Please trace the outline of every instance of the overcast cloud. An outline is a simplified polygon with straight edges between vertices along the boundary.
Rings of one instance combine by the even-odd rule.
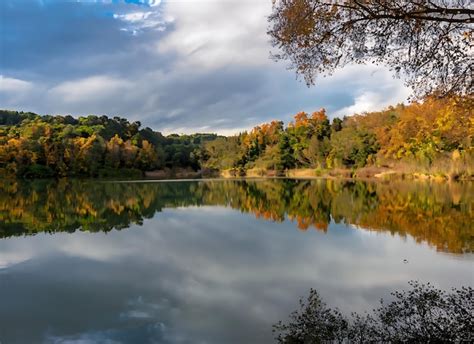
[[[181,1],[135,0],[72,1],[58,0],[1,0],[0,8],[0,108],[37,112],[43,114],[70,114],[75,115],[98,114],[117,115],[140,121],[145,125],[166,133],[179,132],[213,131],[226,134],[234,133],[273,119],[290,120],[293,114],[301,110],[312,111],[325,107],[332,117],[379,109],[406,100],[410,92],[384,68],[372,66],[350,66],[325,79],[319,79],[316,86],[307,88],[284,63],[277,63],[268,58],[271,48],[268,42],[266,17],[271,10],[271,0],[195,0]]]

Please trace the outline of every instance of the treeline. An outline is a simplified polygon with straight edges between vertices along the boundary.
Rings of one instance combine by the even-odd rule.
[[[472,235],[472,224],[474,220],[474,185],[470,183],[421,183],[401,181],[372,183],[326,179],[311,180],[271,179],[262,181],[248,180],[196,181],[177,183],[99,183],[88,180],[69,179],[30,181],[11,180],[0,180],[0,238],[46,232],[73,232],[77,230],[92,232],[126,228],[138,224],[167,208],[195,206],[226,206],[244,213],[249,213],[260,219],[279,222],[290,220],[302,231],[313,229],[324,232],[331,231],[331,223],[353,225],[352,229],[389,233],[403,237],[411,237],[418,243],[426,243],[440,251],[461,254],[474,252],[474,241]]]
[[[251,131],[228,137],[211,134],[175,135],[165,136],[148,128],[141,128],[141,122],[130,122],[124,118],[101,116],[89,116],[76,119],[70,116],[40,116],[36,114],[10,111],[0,111],[0,175],[33,177],[72,176],[110,176],[127,173],[137,175],[145,171],[180,168],[209,171],[229,170],[231,175],[244,175],[250,170],[279,172],[294,169],[310,169],[317,171],[336,169],[358,169],[368,166],[412,169],[406,172],[419,172],[438,173],[455,178],[474,176],[474,133],[473,98],[453,96],[444,98],[428,97],[424,101],[390,107],[382,111],[334,119],[330,121],[324,109],[309,114],[304,112],[297,113],[286,127],[282,121],[274,121],[255,127]]]
[[[443,172],[472,175],[474,170],[474,128],[473,99],[469,97],[458,97],[440,98],[430,97],[421,102],[416,102],[409,105],[398,105],[379,112],[374,112],[329,120],[324,108],[311,114],[303,112],[297,113],[287,127],[280,121],[274,121],[256,127],[252,130],[233,137],[220,137],[205,143],[201,155],[202,166],[219,170],[232,169],[237,173],[250,169],[277,170],[300,168],[324,169],[343,168],[355,169],[370,165],[385,166],[402,163],[414,165],[418,169],[438,169]]]
[[[32,113],[1,110],[0,115],[0,175],[28,177],[97,176],[107,176],[122,175],[138,176],[143,171],[176,167],[183,168],[200,169],[198,158],[194,153],[205,141],[216,139],[215,134],[174,135],[165,136],[148,128],[141,128],[141,122],[130,122],[124,118],[101,116],[89,116],[76,119],[71,116],[42,116]]]

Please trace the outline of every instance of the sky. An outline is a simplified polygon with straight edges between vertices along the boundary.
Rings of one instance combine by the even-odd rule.
[[[271,11],[271,0],[18,0],[0,0],[0,108],[44,114],[98,115],[121,116],[166,133],[216,132],[222,134],[233,134],[275,119],[289,122],[298,111],[310,112],[325,108],[331,118],[382,109],[387,106],[406,101],[411,92],[385,68],[371,65],[348,66],[325,78],[320,77],[314,86],[308,88],[284,62],[276,62],[270,58],[270,51],[276,52],[269,42],[267,17]]]

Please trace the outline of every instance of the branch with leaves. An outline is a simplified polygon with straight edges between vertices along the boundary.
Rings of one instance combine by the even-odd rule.
[[[320,74],[330,74],[337,68],[353,63],[360,64],[373,63],[385,65],[395,72],[396,77],[403,75],[407,84],[413,88],[415,96],[424,96],[433,92],[443,96],[451,93],[468,94],[473,92],[474,44],[473,37],[474,11],[468,0],[443,1],[394,1],[374,0],[370,1],[352,0],[348,1],[332,0],[275,0],[272,13],[268,18],[270,25],[269,32],[273,46],[279,51],[273,55],[276,60],[286,60],[290,62],[290,67],[303,77],[308,85],[312,85]]]
[[[355,313],[350,320],[342,314],[339,310],[328,307],[322,300],[316,290],[311,289],[307,300],[300,300],[300,309],[290,314],[290,321],[286,323],[280,322],[273,327],[278,343],[352,343],[402,343],[407,342],[418,343],[441,342],[472,342],[474,334],[472,328],[474,305],[474,290],[470,287],[453,288],[450,293],[436,288],[432,285],[411,281],[409,290],[392,292],[392,301],[386,304],[381,299],[381,306],[370,314],[362,315]]]

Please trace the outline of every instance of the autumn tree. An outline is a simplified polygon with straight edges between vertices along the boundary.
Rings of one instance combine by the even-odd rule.
[[[136,162],[139,168],[146,170],[150,170],[158,166],[158,155],[156,151],[154,146],[146,140],[143,140],[141,149],[139,150],[136,158]]]
[[[134,165],[140,148],[133,144],[131,140],[127,140],[126,142],[125,140],[122,150],[122,161],[125,167],[130,168],[132,168]]]
[[[322,140],[330,135],[331,128],[329,120],[326,114],[326,110],[323,108],[318,111],[313,112],[310,119],[309,123],[311,130],[311,134],[316,136],[318,140]]]
[[[466,94],[472,92],[473,84],[473,31],[474,13],[469,0],[438,0],[434,1],[414,0],[389,1],[381,0],[362,1],[354,0],[345,1],[335,0],[274,0],[273,12],[269,17],[270,28],[268,32],[271,37],[272,45],[279,50],[274,56],[276,60],[288,60],[291,66],[298,74],[303,76],[308,85],[313,84],[318,75],[331,73],[337,68],[353,63],[361,64],[374,63],[386,65],[398,76],[402,74],[406,77],[406,83],[414,89],[415,95],[420,96],[436,92],[441,94],[456,93]]]
[[[318,161],[321,161],[320,157],[324,154],[322,151],[327,144],[322,144],[323,140],[327,142],[331,133],[331,127],[325,109],[322,109],[314,112],[310,115],[304,112],[297,113],[294,117],[294,121],[289,124],[287,132],[288,132],[295,160],[301,165],[308,165],[312,166],[319,165]]]
[[[106,144],[106,154],[105,158],[106,164],[112,168],[119,168],[121,163],[121,152],[123,148],[124,141],[123,143],[123,141],[117,134],[109,140]]]
[[[78,154],[79,161],[80,171],[85,174],[92,175],[96,175],[97,171],[103,166],[103,159],[106,148],[106,144],[103,138],[94,134],[87,138],[77,138],[76,141],[79,146],[79,156]]]
[[[423,102],[415,102],[408,106],[399,108],[398,119],[386,134],[387,142],[382,141],[382,153],[386,156],[397,159],[408,158],[416,158],[421,161],[426,161],[430,164],[438,155],[455,150],[465,151],[473,148],[474,126],[472,111],[473,101],[468,97],[447,97],[440,99],[433,97],[429,97]]]

